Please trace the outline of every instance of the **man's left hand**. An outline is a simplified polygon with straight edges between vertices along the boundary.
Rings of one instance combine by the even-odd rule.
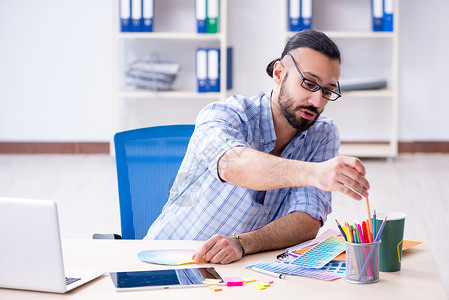
[[[240,244],[236,237],[219,235],[215,235],[207,241],[196,253],[192,258],[198,264],[203,258],[205,262],[208,262],[218,264],[227,264],[241,259],[243,255],[242,249]]]

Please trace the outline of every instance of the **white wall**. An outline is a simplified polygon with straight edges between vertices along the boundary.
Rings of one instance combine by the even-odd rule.
[[[32,1],[27,0],[0,1],[0,140],[5,141],[107,141],[110,133],[111,119],[110,101],[111,97],[111,44],[111,6],[108,0],[97,1],[49,0]]]
[[[112,6],[109,0],[90,1],[86,0],[17,0],[13,1],[0,1],[0,141],[109,141],[113,132],[112,107]],[[449,51],[449,2],[445,0],[402,0],[400,18],[400,67],[399,140],[404,141],[417,141],[422,140],[449,141],[449,124],[445,113],[449,110],[449,100],[444,97],[449,66],[447,55]],[[231,18],[229,22],[229,40],[234,46],[234,92],[248,96],[263,91],[269,92],[271,88],[270,78],[265,74],[265,67],[270,60],[279,56],[282,49],[280,33],[280,0],[228,0]],[[144,126],[148,124],[193,122],[198,111],[205,103],[201,101],[176,101],[137,103],[138,110],[128,112]],[[375,132],[384,126],[385,118],[374,117],[369,131]],[[370,20],[358,20],[357,26],[365,26]],[[345,13],[336,5],[336,18]],[[341,0],[342,4],[350,4],[357,0]],[[181,14],[179,18],[190,18],[190,14]],[[174,2],[187,0],[155,0]],[[321,2],[331,1],[335,6],[334,0],[315,0]],[[346,62],[351,58],[342,53]],[[344,22],[354,22],[345,18]]]

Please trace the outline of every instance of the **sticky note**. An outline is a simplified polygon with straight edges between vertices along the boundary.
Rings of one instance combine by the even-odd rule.
[[[239,277],[225,277],[222,279],[226,282],[226,286],[230,287],[233,286],[243,286],[243,280]]]
[[[263,282],[270,284],[273,284],[275,282],[273,280],[265,279],[261,279],[258,281]]]
[[[218,279],[212,279],[208,278],[204,280],[203,283],[204,284],[215,285],[222,282],[222,280]]]
[[[260,285],[254,284],[255,285],[251,285],[250,287],[255,289],[262,290],[263,290],[267,288]]]
[[[256,285],[264,287],[270,287],[270,284],[265,282],[260,281],[256,281],[254,285]]]
[[[247,278],[243,279],[244,284],[245,283],[249,283],[254,282],[258,279],[255,277],[249,277],[251,278]]]
[[[222,288],[220,286],[216,285],[209,285],[208,288],[216,292],[218,291],[222,291]]]

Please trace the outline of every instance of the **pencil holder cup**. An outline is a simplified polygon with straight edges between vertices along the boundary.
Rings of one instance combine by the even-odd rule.
[[[371,243],[353,243],[345,242],[346,246],[346,267],[345,280],[350,283],[363,284],[375,283],[379,281],[379,248],[381,241]]]

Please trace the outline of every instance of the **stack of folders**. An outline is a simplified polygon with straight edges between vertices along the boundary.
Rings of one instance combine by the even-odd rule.
[[[220,48],[198,48],[196,51],[196,69],[197,89],[199,93],[210,92],[220,92]],[[232,47],[227,47],[227,88],[228,90],[232,88]]]
[[[119,15],[120,13],[120,24],[121,32],[152,32],[153,30],[154,1],[155,0],[120,0]]]
[[[394,0],[372,0],[372,17],[373,31],[378,31],[393,32],[393,24],[394,4]]]
[[[195,0],[196,21],[197,25],[197,33],[215,33],[219,32],[219,14],[220,0]]]
[[[313,0],[288,0],[288,13],[289,31],[299,31],[307,29],[311,29],[312,25],[312,12]]]
[[[137,88],[146,89],[154,91],[161,91],[172,90],[172,85],[177,75],[181,68],[182,67],[178,64],[159,60],[155,54],[132,62],[130,63],[126,72],[127,80],[127,84]]]

